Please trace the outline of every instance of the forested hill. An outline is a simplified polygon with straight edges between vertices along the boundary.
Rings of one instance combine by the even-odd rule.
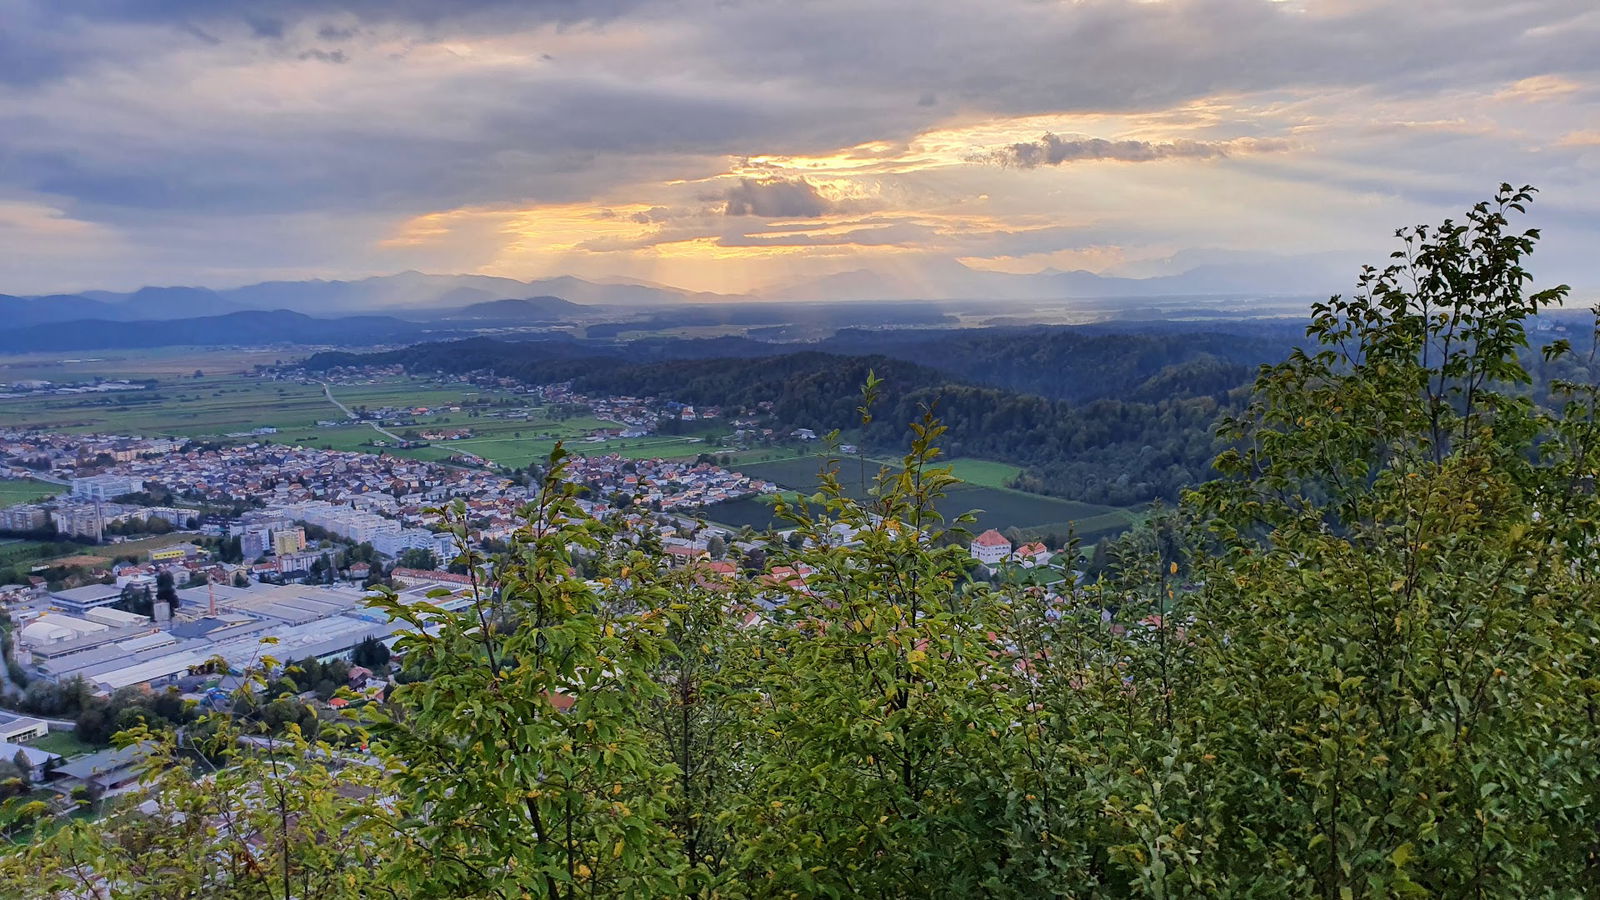
[[[1241,324],[1230,330],[1103,331],[1079,327],[1037,327],[905,332],[845,330],[820,345],[822,349],[843,354],[873,353],[932,365],[958,380],[1073,401],[1085,401],[1107,397],[1124,397],[1156,377],[1181,371],[1182,378],[1164,378],[1160,390],[1141,394],[1151,400],[1178,394],[1217,393],[1248,382],[1259,364],[1281,360],[1303,334],[1303,326]]]
[[[383,360],[448,372],[487,369],[531,380],[564,380],[571,367],[551,365],[554,360],[615,359],[636,363],[667,360],[777,357],[801,348],[843,356],[882,356],[935,368],[950,380],[1081,402],[1105,397],[1159,399],[1173,395],[1218,394],[1248,382],[1259,364],[1282,360],[1303,335],[1303,324],[1233,322],[1200,328],[1164,325],[1078,326],[1040,326],[967,329],[842,330],[826,340],[805,344],[776,344],[739,336],[692,340],[657,338],[621,342],[548,336],[529,341],[503,341],[485,338],[420,346],[382,356]],[[316,366],[352,364],[356,356],[325,354],[314,358]]]
[[[877,449],[899,449],[905,440],[905,426],[931,404],[949,427],[944,446],[951,455],[972,455],[1014,463],[1025,468],[1017,486],[1057,496],[1118,505],[1174,498],[1182,488],[1207,478],[1216,449],[1211,427],[1221,407],[1237,400],[1252,370],[1204,354],[1158,369],[1147,378],[1128,374],[1117,389],[1107,377],[1104,392],[1118,394],[1080,404],[971,382],[930,367],[882,355],[842,355],[811,351],[753,358],[684,359],[636,362],[614,355],[584,355],[584,346],[573,342],[508,343],[483,339],[418,346],[380,354],[322,353],[307,360],[307,368],[399,363],[416,372],[492,372],[536,384],[571,380],[576,389],[589,393],[663,396],[688,403],[747,406],[770,400],[777,423],[825,432],[838,427],[851,439]],[[856,429],[859,392],[870,369],[883,379],[882,407],[865,433]]]

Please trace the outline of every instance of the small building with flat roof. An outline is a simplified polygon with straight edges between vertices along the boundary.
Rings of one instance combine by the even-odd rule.
[[[39,719],[23,716],[8,712],[0,712],[0,741],[15,743],[28,742],[45,736],[48,732],[48,724]]]
[[[90,609],[115,604],[121,597],[121,588],[115,585],[106,585],[97,584],[51,592],[50,596],[53,603],[72,613],[81,615]]]

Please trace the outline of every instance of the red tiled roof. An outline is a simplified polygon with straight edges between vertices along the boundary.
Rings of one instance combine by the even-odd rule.
[[[977,537],[973,542],[976,545],[989,547],[998,546],[1009,546],[1010,542],[995,529],[990,529]]]

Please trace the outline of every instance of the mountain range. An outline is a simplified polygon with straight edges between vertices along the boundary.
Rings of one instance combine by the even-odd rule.
[[[1187,266],[1181,273],[1131,277],[1049,269],[1025,275],[977,269],[956,261],[934,259],[892,269],[861,269],[820,275],[742,295],[697,292],[639,280],[594,281],[565,275],[527,281],[484,275],[440,275],[410,271],[355,280],[274,281],[223,289],[190,286],[146,287],[131,292],[87,291],[71,294],[20,297],[0,294],[0,315],[15,326],[90,319],[104,321],[169,320],[253,310],[289,310],[315,316],[378,313],[421,322],[447,316],[529,318],[528,309],[508,307],[465,310],[496,301],[529,298],[550,310],[552,299],[565,302],[564,313],[582,314],[586,307],[625,310],[763,301],[907,300],[1060,301],[1085,298],[1164,297],[1195,295],[1324,295],[1340,288],[1348,271],[1326,257],[1279,258],[1251,254],[1231,257],[1196,257],[1166,261]]]
[[[857,269],[769,287],[757,293],[766,300],[871,300],[912,298],[928,300],[1054,300],[1084,298],[1150,297],[1200,295],[1270,295],[1325,296],[1342,288],[1355,270],[1341,257],[1330,255],[1279,257],[1256,254],[1213,254],[1177,256],[1166,263],[1184,267],[1175,274],[1154,274],[1143,277],[1105,275],[1083,270],[1066,271],[1050,269],[1024,274],[977,269],[949,259],[928,259],[915,266],[893,269]]]

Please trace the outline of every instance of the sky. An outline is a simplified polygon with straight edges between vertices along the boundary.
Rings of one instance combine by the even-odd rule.
[[[648,280],[700,291],[761,294],[832,273],[863,269],[911,279],[952,265],[1019,274],[1058,268],[1146,278],[1210,264],[1263,260],[1347,267],[1384,258],[1395,228],[1458,214],[1506,181],[1542,189],[1532,219],[1546,234],[1533,267],[1540,278],[1600,289],[1594,255],[1600,224],[1600,2],[1574,0],[436,0],[0,0],[0,294],[165,284],[238,285],[267,279],[350,278],[402,270]]]

